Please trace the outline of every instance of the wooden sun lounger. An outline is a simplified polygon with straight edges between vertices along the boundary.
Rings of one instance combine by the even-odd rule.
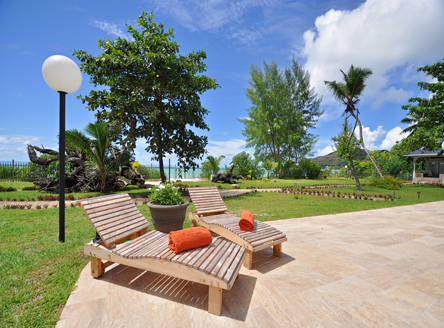
[[[233,215],[229,214],[220,194],[216,187],[195,187],[187,188],[197,213],[190,213],[189,217],[195,227],[198,224],[230,240],[246,249],[247,255],[244,262],[244,266],[250,270],[252,267],[252,253],[273,246],[273,255],[279,257],[281,256],[283,242],[287,241],[286,235],[280,231],[260,221],[255,220],[255,227],[253,231],[244,231],[239,228],[239,218]]]
[[[209,286],[209,296],[208,311],[213,314],[220,315],[222,310],[222,289],[231,290],[246,255],[245,249],[221,237],[213,238],[213,242],[209,245],[175,254],[168,248],[168,234],[157,231],[148,230],[149,224],[138,209],[128,194],[116,194],[118,195],[105,196],[78,201],[76,205],[80,205],[102,239],[97,242],[92,241],[84,246],[84,254],[91,256],[91,274],[95,277],[100,277],[108,266],[114,263],[118,263],[182,279],[204,284]],[[103,263],[102,259],[108,261]]]

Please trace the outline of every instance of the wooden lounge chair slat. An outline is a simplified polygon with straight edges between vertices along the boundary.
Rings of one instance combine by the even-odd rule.
[[[234,247],[229,256],[225,261],[225,262],[217,275],[218,280],[219,279],[223,279],[225,275],[228,268],[231,264],[241,248],[241,246],[239,245],[234,244],[233,243]]]
[[[130,257],[148,246],[151,246],[157,239],[161,238],[161,235],[155,234],[151,234],[150,238],[145,238],[140,241],[141,242],[136,243],[131,247],[119,252],[116,252],[116,254],[122,256],[126,258],[130,258]]]
[[[134,212],[129,215],[125,216],[121,216],[117,217],[113,220],[108,220],[107,224],[101,225],[94,225],[97,230],[97,228],[103,231],[110,231],[115,230],[132,223],[136,223],[135,221],[147,222],[146,221],[146,220],[141,213]]]
[[[175,259],[176,263],[184,264],[183,262],[189,255],[191,253],[195,250],[192,249],[185,251],[178,254],[175,256],[180,255]]]
[[[185,265],[188,265],[189,261],[191,261],[200,251],[200,249],[198,248],[194,249],[193,248],[192,252],[188,253],[186,258],[183,259],[181,263]],[[171,261],[172,261],[175,259],[173,258]]]
[[[223,279],[226,283],[227,282],[232,279],[233,274],[238,271],[235,270],[240,267],[242,264],[246,254],[239,251],[227,271]]]
[[[213,267],[211,271],[212,272],[208,271],[209,274],[213,276],[217,276],[217,275],[223,266],[228,257],[230,256],[236,245],[233,243],[227,243],[221,257],[218,258],[217,261]]]
[[[211,247],[208,247],[204,253],[202,253],[200,257],[193,263],[190,262],[190,264],[194,269],[198,269],[201,265],[207,258],[207,257],[211,255],[214,250],[215,250],[222,240],[220,239],[217,240],[217,241],[211,244]]]
[[[197,253],[195,257],[191,258],[186,265],[190,267],[193,267],[196,262],[206,254],[207,251],[213,247],[214,247],[214,240],[213,243],[212,243],[208,245],[210,247],[206,248],[203,248]]]
[[[285,238],[277,239],[278,240],[273,240],[267,243],[261,244],[253,248],[253,252],[256,252],[272,246],[280,244],[288,240],[287,239],[285,236]]]
[[[262,244],[285,237],[285,234],[281,233],[278,235],[277,235],[264,239],[260,239],[262,240],[256,241],[251,243],[254,248],[256,246]]]
[[[93,218],[89,217],[91,222],[95,225],[98,226],[107,224],[107,223],[116,219],[116,215],[118,217],[123,217],[127,215],[129,215],[133,213],[140,213],[137,208],[132,207],[128,206],[128,208],[124,210],[121,210],[117,212],[113,212],[106,215],[101,216]]]
[[[143,245],[152,243],[152,242],[158,238],[160,238],[163,234],[157,231],[153,230],[148,232],[144,235],[137,238],[133,240],[125,246],[120,248],[114,252],[117,254],[123,256],[126,254],[135,252],[135,251],[140,248],[144,246]]]
[[[282,235],[283,233],[278,230],[274,230],[276,231],[269,231],[262,233],[258,233],[258,234],[253,236],[249,236],[245,237],[245,240],[251,243],[253,243],[262,239],[265,239],[274,236],[278,235]]]
[[[159,259],[159,260],[163,258],[163,257],[167,257],[172,255],[170,254],[174,254],[167,245],[166,249],[162,252],[158,253],[154,258]]]
[[[149,258],[150,258],[152,254],[158,252],[159,248],[163,247],[163,245],[167,242],[167,238],[168,237],[164,236],[154,241],[148,248],[144,248],[139,250],[138,251],[131,254],[130,258],[134,259]]]
[[[112,226],[108,228],[102,229],[101,228],[99,234],[101,234],[102,238],[109,239],[114,236],[120,234],[129,229],[132,229],[138,226],[146,224],[146,220],[144,220],[138,216],[139,217],[134,217],[133,221],[126,222],[119,224],[116,226]]]
[[[136,249],[134,249],[131,253],[125,254],[129,257],[128,258],[132,259],[147,258],[148,252],[148,251],[153,249],[157,244],[164,242],[164,235],[159,236],[161,237],[156,236],[155,238],[150,240],[150,242],[143,245],[142,245]]]
[[[135,203],[134,202],[131,198],[124,198],[126,199],[121,199],[117,202],[113,201],[104,202],[93,204],[83,206],[85,207],[84,211],[88,214],[89,214],[106,211],[106,210],[121,207],[126,205],[130,205]]]
[[[219,253],[222,249],[226,242],[226,240],[223,240],[205,260],[199,267],[198,269],[201,271],[204,271],[212,261]]]
[[[112,234],[111,235],[106,237],[107,242],[110,243],[110,246],[115,243],[122,240],[127,238],[133,234],[143,229],[147,229],[150,225],[147,223],[143,223],[143,224],[133,227],[135,228],[130,227],[128,228],[132,228],[130,230],[126,229],[122,229],[121,231],[117,231]],[[106,243],[104,238],[101,239]],[[112,238],[109,237],[113,236],[112,237]]]
[[[87,213],[88,218],[90,219],[92,223],[96,223],[96,221],[99,221],[106,220],[115,216],[116,215],[120,215],[131,212],[135,211],[139,211],[140,212],[137,208],[135,210],[133,205],[132,204],[128,204],[128,205],[123,206],[112,209],[106,211],[89,214]]]

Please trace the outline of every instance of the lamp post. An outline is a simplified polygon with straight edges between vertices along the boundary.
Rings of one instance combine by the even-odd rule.
[[[65,242],[65,95],[76,92],[80,87],[82,83],[82,75],[80,69],[74,61],[67,57],[59,55],[55,55],[46,59],[42,67],[42,72],[45,82],[54,90],[60,93],[60,98],[59,137],[59,231],[58,242]]]
[[[171,177],[170,173],[170,169],[171,165],[170,166],[171,159],[173,156],[173,155],[169,153],[165,156],[169,159],[169,184],[170,182],[170,175]]]

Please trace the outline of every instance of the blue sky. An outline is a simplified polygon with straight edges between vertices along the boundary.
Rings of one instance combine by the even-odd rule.
[[[203,49],[207,54],[207,75],[217,80],[221,88],[206,92],[202,97],[202,103],[211,112],[205,119],[211,130],[205,133],[209,138],[208,154],[215,156],[226,155],[223,164],[228,164],[233,156],[244,150],[253,153],[253,149],[244,147],[245,142],[241,132],[243,125],[235,118],[247,116],[245,109],[251,105],[243,92],[249,85],[249,66],[274,59],[281,68],[289,66],[293,57],[310,72],[312,85],[323,100],[321,106],[325,112],[312,132],[320,136],[314,151],[315,157],[333,151],[331,137],[338,133],[342,120],[343,105],[337,103],[325,89],[323,80],[341,80],[340,68],[345,71],[352,65],[370,68],[373,72],[359,106],[364,127],[364,140],[369,149],[390,149],[395,141],[404,137],[398,133],[406,127],[399,122],[407,112],[401,109],[412,96],[428,97],[415,83],[427,80],[425,75],[416,71],[417,67],[434,63],[444,58],[444,2],[440,0],[369,0],[365,1],[335,0],[322,1],[248,0],[227,1],[219,0],[79,1],[24,1],[2,0],[0,4],[0,140],[0,161],[28,161],[25,145],[29,144],[58,149],[57,141],[59,113],[58,95],[43,80],[41,68],[46,58],[55,54],[68,56],[78,63],[72,55],[72,50],[84,50],[95,55],[99,55],[98,40],[127,36],[125,24],[135,26],[141,11],[154,11],[155,21],[173,29],[182,54]],[[92,87],[88,75],[83,75],[83,84],[77,92],[66,97],[66,129],[82,129],[95,118],[75,96],[88,94]],[[143,164],[151,164],[151,156],[144,151],[144,140],[137,140],[136,159]]]

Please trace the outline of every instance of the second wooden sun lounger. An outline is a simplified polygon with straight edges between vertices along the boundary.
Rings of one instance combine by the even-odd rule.
[[[239,229],[239,222],[240,218],[228,213],[219,191],[216,187],[194,187],[188,189],[192,201],[197,213],[190,213],[189,218],[193,223],[194,227],[198,224],[230,240],[246,249],[247,255],[244,262],[244,266],[250,270],[252,267],[252,253],[273,246],[273,256],[281,257],[282,243],[287,241],[286,235],[275,228],[263,222],[255,220],[255,227],[253,231],[244,231]]]
[[[199,283],[209,285],[208,311],[213,314],[220,315],[222,310],[222,289],[230,290],[236,279],[246,256],[245,249],[223,238],[213,238],[213,242],[209,245],[175,254],[168,247],[168,234],[157,231],[148,230],[149,224],[138,209],[128,194],[117,194],[117,195],[97,197],[77,202],[82,208],[101,238],[99,242],[91,242],[85,245],[84,254],[91,256],[91,274],[95,277],[100,277],[108,266],[117,263]],[[108,261],[103,263],[102,260]]]

